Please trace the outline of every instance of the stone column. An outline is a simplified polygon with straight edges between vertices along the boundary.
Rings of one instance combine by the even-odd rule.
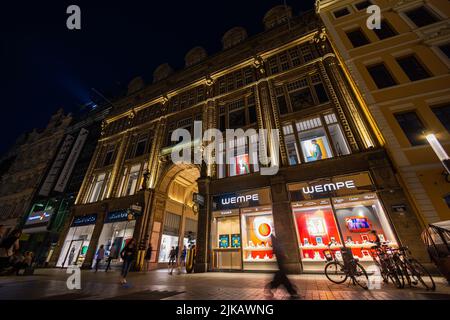
[[[344,77],[340,68],[338,60],[334,54],[329,53],[324,56],[323,61],[323,65],[326,70],[325,74],[322,69],[322,75],[327,74],[332,83],[335,90],[335,94],[338,99],[337,107],[345,106],[343,112],[345,113],[358,134],[356,137],[360,144],[362,149],[366,149],[377,146],[376,140],[369,128],[366,121],[363,117],[361,109],[354,94],[351,89],[347,81]]]
[[[198,225],[196,245],[196,259],[194,269],[195,273],[205,272],[211,269],[211,248],[210,239],[211,217],[210,187],[211,179],[210,177],[200,177],[197,181],[198,185],[199,193],[204,196],[205,200],[205,205],[199,208],[198,217]]]
[[[301,272],[302,268],[301,267],[299,250],[295,228],[295,224],[293,218],[286,183],[283,176],[278,175],[271,178],[271,185],[272,205],[274,224],[275,233],[287,256],[286,263],[286,267],[289,273],[297,274]]]
[[[130,139],[131,135],[131,131],[126,131],[124,135],[121,140],[119,148],[113,167],[110,178],[110,187],[108,188],[107,199],[116,197],[117,189],[120,182],[121,175],[120,174],[125,157],[126,152]]]

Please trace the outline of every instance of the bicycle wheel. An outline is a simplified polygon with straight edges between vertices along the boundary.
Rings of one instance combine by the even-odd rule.
[[[434,280],[430,274],[426,269],[421,263],[414,259],[410,259],[409,261],[408,259],[408,268],[411,274],[412,278],[422,285],[423,286],[428,290],[435,290],[436,286]],[[429,283],[426,282],[429,280]]]
[[[391,280],[395,286],[399,289],[403,288],[404,286],[404,279],[403,274],[399,266],[391,265],[388,267],[389,271],[388,275]]]
[[[358,263],[356,263],[354,273],[353,271],[352,277],[355,282],[361,287],[366,290],[368,290],[369,279],[367,274],[363,266]]]
[[[348,276],[344,269],[344,267],[341,263],[334,261],[327,263],[325,267],[325,274],[328,279],[332,282],[337,284],[341,284],[345,282],[346,281]]]

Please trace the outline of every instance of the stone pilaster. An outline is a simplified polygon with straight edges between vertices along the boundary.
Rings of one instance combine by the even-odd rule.
[[[96,223],[93,231],[86,256],[81,268],[84,269],[90,269],[92,265],[93,261],[95,257],[96,251],[98,244],[100,235],[104,225],[104,221],[106,213],[108,210],[108,205],[106,204],[103,206],[104,210],[98,213]]]
[[[113,167],[109,181],[110,181],[110,186],[107,195],[107,199],[115,197],[117,193],[117,189],[120,182],[120,174],[123,164],[125,157],[126,151],[130,141],[131,133],[130,131],[127,131],[122,138],[120,144],[115,161]]]
[[[286,183],[283,176],[279,175],[272,178],[271,179],[272,209],[274,223],[275,233],[287,256],[286,263],[286,267],[289,273],[297,274],[301,272],[300,256],[295,229],[295,225],[292,214]]]
[[[205,200],[205,205],[199,208],[198,217],[198,227],[196,245],[196,259],[194,269],[195,273],[205,272],[211,269],[211,261],[210,240],[211,216],[210,185],[211,181],[210,177],[202,177],[197,180],[198,183],[199,193],[204,196]]]

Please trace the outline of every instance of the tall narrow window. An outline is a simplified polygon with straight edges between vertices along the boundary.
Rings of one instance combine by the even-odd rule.
[[[336,10],[336,11],[333,12],[335,13],[333,13],[336,18],[339,18],[347,15],[350,14],[349,10],[345,7],[341,9]]]
[[[89,200],[90,203],[95,202],[101,200],[100,197],[104,185],[106,174],[102,173],[104,174],[99,174],[94,181],[94,184],[92,189],[91,196]]]
[[[112,164],[114,160],[114,153],[115,149],[114,146],[109,146],[106,151],[104,160],[103,165],[103,166],[107,166]]]
[[[426,141],[423,136],[423,132],[425,128],[422,122],[415,112],[411,111],[412,112],[407,112],[403,113],[395,114],[395,117],[400,126],[407,137],[412,146],[422,145],[426,143]]]
[[[379,89],[380,89],[396,85],[397,84],[396,82],[386,67],[383,63],[379,63],[379,64],[372,65],[367,67],[367,69],[372,78]]]
[[[354,48],[359,47],[364,45],[369,44],[369,41],[361,29],[355,29],[357,30],[350,31],[346,33],[347,36],[352,44]]]
[[[446,55],[449,60],[450,58],[450,43],[446,43],[448,44],[444,44],[437,47]]]
[[[131,195],[135,194],[137,187],[138,181],[141,165],[139,164],[131,167],[130,172],[128,178],[127,186],[125,192],[126,192],[125,195]]]
[[[421,27],[429,25],[439,21],[439,19],[434,15],[436,14],[431,13],[430,10],[423,6],[419,7],[405,12],[406,16],[418,27]]]
[[[283,126],[284,142],[285,142],[286,150],[288,157],[290,166],[291,165],[296,165],[300,163],[300,154],[296,140],[293,127],[291,124],[290,124]]]
[[[432,108],[432,110],[435,115],[440,121],[445,128],[450,134],[450,103],[448,104],[443,106],[437,107]]]
[[[355,6],[359,11],[367,9],[368,7],[372,5],[372,2],[368,0],[360,2],[359,2],[355,4]]]
[[[337,156],[345,155],[350,154],[350,150],[337,119],[336,115],[333,112],[332,114],[328,114],[324,116],[325,122],[327,123],[328,127],[329,134]]]
[[[427,71],[414,55],[409,55],[409,56],[398,58],[397,61],[403,70],[411,81],[415,81],[427,78],[431,77],[430,76],[429,72]]]
[[[305,162],[310,162],[329,158],[333,157],[333,155],[326,132],[323,127],[322,122],[320,117],[316,117],[310,119],[296,122],[296,128],[299,133],[299,138],[304,159]]]

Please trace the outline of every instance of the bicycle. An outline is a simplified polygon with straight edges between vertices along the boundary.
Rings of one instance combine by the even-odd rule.
[[[405,246],[398,249],[398,258],[402,269],[409,286],[421,284],[427,290],[435,290],[436,286],[433,278],[426,268],[411,255],[409,248]],[[429,285],[423,278],[429,278]]]
[[[341,249],[341,251],[343,258],[342,262],[336,258],[336,256],[331,249],[331,242],[328,246],[329,250],[324,251],[325,258],[328,262],[325,266],[325,274],[328,279],[332,282],[338,284],[343,284],[349,277],[352,281],[353,285],[358,285],[364,289],[368,290],[369,279],[367,274],[365,270],[361,264],[359,264],[358,260],[353,257],[351,250],[345,247]]]
[[[394,285],[399,289],[404,287],[405,282],[402,269],[399,263],[398,264],[399,258],[394,252],[393,249],[385,245],[379,247],[375,247],[371,249],[371,254],[372,258],[379,269],[384,282],[388,283],[390,279]]]

